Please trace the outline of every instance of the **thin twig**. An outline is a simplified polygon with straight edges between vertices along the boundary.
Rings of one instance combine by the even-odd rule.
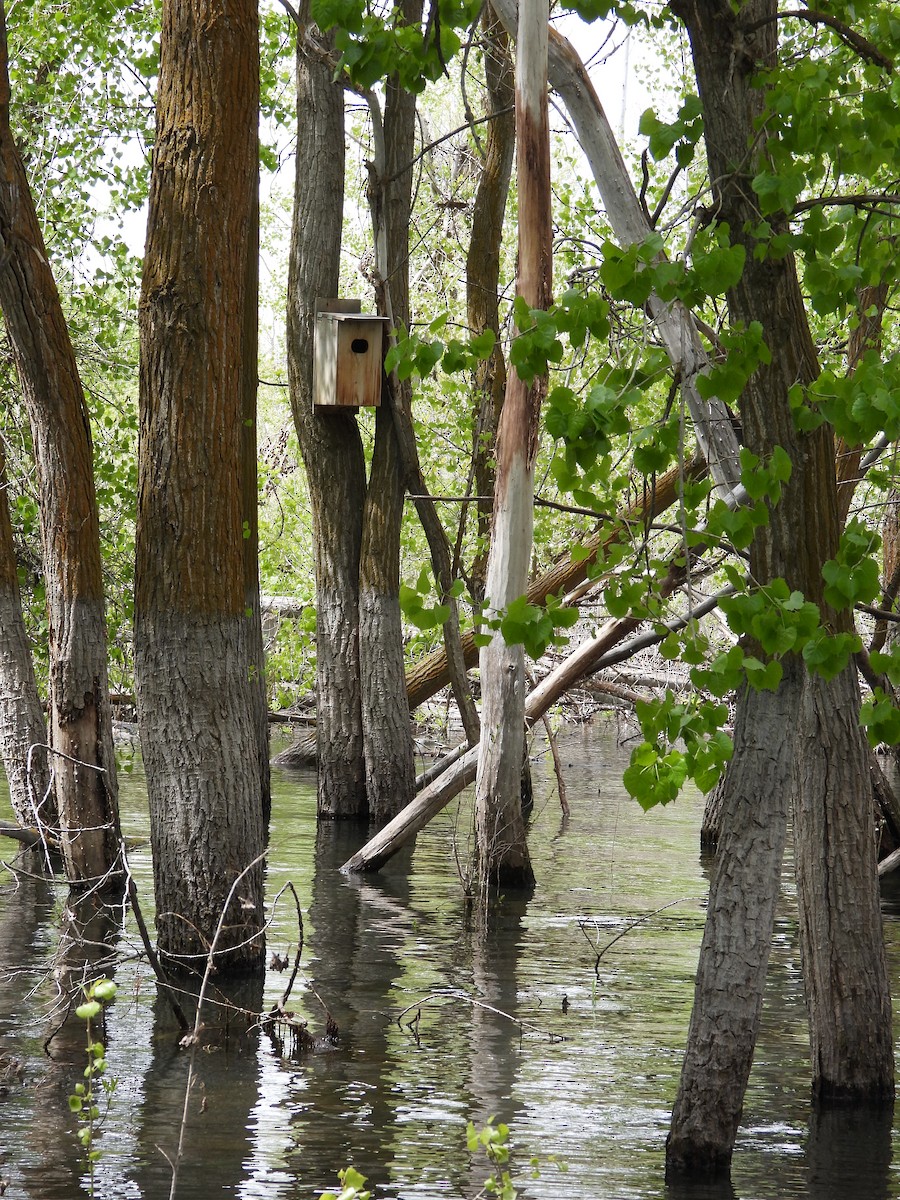
[[[585,937],[596,953],[596,957],[594,969],[596,977],[599,981],[599,964],[604,954],[617,942],[638,926],[667,909],[678,905],[704,899],[700,897],[684,897],[672,901],[656,909],[644,914],[630,923],[606,944],[603,948],[598,951],[596,945],[590,937],[585,927],[587,922],[579,921],[579,927]]]
[[[402,1027],[402,1018],[413,1009],[418,1009],[434,1000],[462,1000],[473,1006],[501,1017],[519,1026],[521,1033],[530,1033],[547,1038],[552,1042],[567,1041],[567,1037],[524,1020],[478,999],[459,989],[448,988],[433,992],[424,998],[409,1005],[398,1014],[395,1022]]]
[[[127,892],[141,939],[149,963],[183,1032],[189,1028],[189,1022],[175,995],[174,990],[156,953],[149,935],[140,905],[137,891],[127,858],[125,842],[123,838],[120,842],[120,852],[126,876]]]

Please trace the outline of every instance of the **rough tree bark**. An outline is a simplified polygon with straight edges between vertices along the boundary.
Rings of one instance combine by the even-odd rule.
[[[534,882],[526,840],[519,792],[524,749],[525,682],[523,647],[507,645],[499,631],[482,651],[480,661],[483,733],[476,785],[476,848],[479,875],[483,883],[527,887]],[[552,226],[547,81],[548,6],[544,0],[525,0],[520,8],[515,90],[519,232],[518,293],[531,308],[546,309],[551,301]],[[532,544],[534,464],[537,449],[539,413],[546,390],[546,377],[537,376],[529,385],[515,370],[510,372],[498,433],[493,525],[486,585],[487,611],[500,611],[526,591]]]
[[[393,404],[410,407],[409,383],[396,399],[385,386],[382,405],[376,412],[375,443],[364,510],[360,575],[360,657],[367,792],[370,818],[380,825],[395,815],[415,795],[415,767],[411,725],[406,697],[401,613],[399,603],[399,545],[406,481]],[[369,202],[372,215],[376,270],[375,284],[380,314],[390,316],[395,325],[409,326],[409,244],[416,101],[393,76],[386,81],[382,152],[376,148],[375,163],[370,166]],[[421,20],[422,0],[406,0],[401,9],[404,22],[414,24]],[[374,134],[378,138],[377,117],[373,110]],[[384,176],[377,176],[383,163]]]
[[[374,160],[369,165],[369,200],[372,217],[375,248],[375,286],[379,313],[388,318],[390,329],[408,325],[410,317],[409,284],[409,228],[412,178],[410,165],[415,129],[415,100],[389,85],[384,123],[376,95],[367,93],[373,126]],[[396,371],[386,377],[381,400],[393,420],[394,444],[402,489],[410,491],[428,544],[441,602],[449,611],[442,628],[449,682],[470,745],[480,740],[479,718],[466,674],[466,664],[461,643],[458,606],[452,591],[454,581],[449,541],[426,483],[420,462],[412,414],[412,381],[401,381]],[[418,21],[421,10],[418,1],[409,10],[408,19]],[[377,503],[370,488],[369,501]],[[376,437],[380,427],[376,419]]]
[[[312,372],[316,299],[338,296],[344,184],[344,92],[329,63],[333,43],[310,22],[308,2],[300,9],[297,48],[297,93],[298,133],[295,192],[288,283],[287,342],[291,406],[307,476],[312,514],[317,607],[316,624],[318,810],[319,818],[363,820],[367,815],[359,650],[359,579],[363,505],[366,491],[365,460],[355,414],[344,410],[320,414],[314,411]]]
[[[472,479],[475,485],[478,547],[469,577],[474,599],[483,600],[492,511],[496,435],[506,387],[506,367],[501,345],[498,295],[503,229],[515,150],[514,71],[508,36],[489,3],[482,13],[484,67],[489,120],[486,133],[484,159],[474,202],[466,271],[467,317],[473,336],[490,329],[498,337],[492,354],[476,370],[473,415]],[[456,546],[459,556],[465,523],[464,507]]]
[[[370,819],[379,824],[391,819],[415,794],[415,770],[411,723],[405,685],[402,624],[399,602],[399,540],[405,490],[401,470],[395,429],[389,409],[384,404],[376,412],[376,435],[364,512],[359,584],[360,606],[360,660],[366,791]]]
[[[73,885],[120,880],[116,773],[108,696],[106,624],[89,418],[75,357],[24,169],[10,129],[10,100],[5,13],[0,2],[0,304],[28,412],[34,446],[40,502],[42,542],[50,638],[50,740],[60,826],[59,834],[68,878]]]
[[[264,962],[263,868],[265,798],[260,776],[251,669],[250,619],[245,614],[243,507],[245,296],[255,200],[259,71],[257,8],[247,0],[168,0],[163,9],[157,124],[140,313],[141,353],[135,632],[136,687],[150,807],[158,935],[161,952],[180,966],[203,959],[235,879],[249,867],[226,914],[219,970],[260,971]]]
[[[704,115],[704,129],[716,214],[748,249],[743,277],[727,296],[731,321],[745,327],[759,320],[772,358],[751,377],[739,405],[746,445],[766,462],[777,444],[788,452],[794,469],[767,527],[759,530],[751,550],[751,576],[762,584],[779,577],[822,607],[824,620],[835,630],[846,629],[849,619],[823,605],[821,564],[836,551],[839,529],[832,436],[827,425],[804,435],[796,431],[787,395],[794,383],[814,380],[818,367],[792,258],[757,260],[750,232],[755,226],[750,182],[766,149],[761,120],[765,92],[755,84],[758,67],[774,62],[777,29],[775,0],[750,0],[737,12],[718,0],[680,0],[671,7],[687,26]],[[802,666],[789,663],[777,694],[765,698],[779,713],[793,713],[796,857],[801,918],[801,939],[813,1051],[813,1087],[816,1095],[875,1098],[893,1093],[889,998],[878,904],[871,787],[859,729],[851,729],[859,705],[853,665],[829,682],[808,678]],[[667,1148],[668,1173],[717,1173],[728,1169],[758,1025],[759,1001],[771,936],[761,926],[769,917],[764,897],[778,890],[775,846],[787,816],[780,799],[791,782],[761,771],[747,774],[742,757],[767,742],[766,706],[744,692],[739,699],[739,721],[745,733],[727,774],[726,827],[733,830],[737,812],[749,801],[755,822],[768,828],[768,836],[736,850],[729,834],[719,852],[703,947],[722,947],[713,973],[701,962],[689,1040]],[[725,1038],[716,1035],[723,990],[742,1014]],[[735,924],[732,937],[723,921],[734,906],[759,909],[759,920]],[[733,857],[737,851],[756,886],[748,893],[739,892]]]
[[[4,454],[0,446],[0,745],[10,793],[11,805],[19,825],[31,827],[47,825],[55,828],[58,822],[47,754],[44,748],[47,739],[46,724],[34,672],[30,646],[23,617],[14,542],[9,509]]]
[[[734,756],[728,770],[728,802],[725,806],[700,955],[686,1054],[667,1147],[667,1171],[712,1174],[728,1170],[741,1113],[761,1016],[763,991],[772,937],[790,804],[793,731],[802,690],[802,673],[798,663],[790,663],[775,698],[749,689],[741,694],[736,713]]]

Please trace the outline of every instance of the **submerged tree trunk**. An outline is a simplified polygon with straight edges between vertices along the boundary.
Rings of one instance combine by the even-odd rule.
[[[56,828],[57,817],[46,746],[46,725],[35,677],[31,652],[22,612],[16,557],[7,493],[8,487],[3,452],[0,446],[0,743],[13,811],[20,825]]]
[[[94,483],[89,419],[75,357],[22,162],[12,136],[5,14],[0,2],[0,304],[28,412],[34,446],[40,504],[43,557],[50,636],[50,732],[61,841],[67,876],[71,884],[121,883],[116,773],[108,695],[106,629],[97,504]]]
[[[523,646],[507,645],[499,631],[481,653],[482,715],[483,732],[476,787],[476,851],[481,882],[507,886],[532,886],[534,879],[527,848],[520,796],[520,782],[524,751],[525,682]],[[525,0],[520,9],[516,79],[516,140],[518,149],[519,253],[517,292],[531,308],[546,309],[551,299],[551,250],[552,234],[549,137],[547,101],[547,45],[549,12],[545,0]],[[539,412],[546,389],[546,377],[538,376],[529,384],[514,371],[510,372],[498,436],[494,515],[486,588],[487,611],[499,612],[526,592],[532,545],[534,462],[537,448]]]
[[[781,796],[795,782],[794,824],[803,963],[808,992],[815,1094],[880,1098],[893,1090],[889,1000],[878,905],[868,768],[859,753],[858,706],[850,680],[852,665],[832,682],[805,678],[805,666],[788,661],[780,690],[757,700],[744,691],[739,698],[738,722],[745,731],[728,773],[725,823],[730,829],[747,793],[756,795],[753,773],[746,775],[744,759],[758,746],[773,754],[778,741],[767,743],[767,703],[774,707],[786,729],[794,729],[794,762],[778,761],[778,775],[770,777],[767,788]],[[766,149],[761,123],[764,94],[756,82],[758,68],[774,62],[777,26],[774,0],[750,0],[739,11],[704,0],[680,0],[672,6],[688,28],[704,115],[704,129],[717,216],[747,248],[743,277],[727,296],[731,320],[739,328],[760,323],[772,360],[753,373],[740,399],[741,422],[747,447],[766,462],[777,445],[788,453],[793,469],[767,525],[758,531],[751,550],[751,576],[762,585],[779,578],[821,606],[823,620],[834,632],[848,628],[849,616],[831,612],[823,602],[822,563],[835,554],[839,533],[833,443],[828,425],[802,435],[796,430],[787,394],[794,384],[815,379],[818,366],[792,257],[755,256],[752,178]],[[745,973],[745,964],[760,961],[755,922],[735,922],[732,935],[719,932],[731,908],[748,916],[773,901],[764,891],[776,887],[762,843],[742,849],[739,864],[731,840],[720,847],[716,870],[717,903],[708,910],[703,956],[722,946],[722,956],[711,963],[701,960],[691,1033],[667,1149],[667,1169],[671,1174],[721,1172],[730,1163],[739,1108],[732,1079],[744,1082],[756,1032],[754,1015],[761,997],[763,972]],[[716,1072],[704,1067],[703,1044],[721,1006],[721,977],[744,978],[729,993],[729,1002],[745,1013],[740,1032],[726,1040]],[[736,871],[757,882],[742,891]],[[781,704],[787,687],[793,692],[790,713]],[[842,913],[855,914],[862,923],[851,928]],[[842,1056],[852,1047],[861,1057],[853,1063]]]
[[[877,849],[868,747],[858,721],[860,699],[855,665],[851,664],[833,680],[807,675],[798,719],[800,741],[795,761],[794,822],[801,951],[809,1019],[814,1097],[829,1101],[891,1099],[894,1089],[891,1011],[877,877]]]
[[[316,588],[316,651],[318,810],[319,818],[364,820],[367,814],[359,649],[359,579],[363,508],[366,488],[364,455],[355,412],[314,412],[312,372],[316,300],[338,296],[344,184],[344,113],[342,84],[334,81],[328,55],[333,43],[310,22],[307,3],[300,8],[297,49],[298,133],[295,192],[288,283],[287,345],[291,406],[307,477],[312,515]]]
[[[234,0],[225,11],[220,0],[170,0],[164,5],[155,148],[140,316],[141,336],[139,479],[135,613],[135,674],[150,809],[158,933],[161,952],[180,965],[203,965],[222,910],[228,905],[219,946],[221,971],[260,970],[264,961],[263,867],[265,794],[260,775],[251,668],[250,618],[246,617],[243,519],[245,297],[257,177],[258,21],[255,3]]]

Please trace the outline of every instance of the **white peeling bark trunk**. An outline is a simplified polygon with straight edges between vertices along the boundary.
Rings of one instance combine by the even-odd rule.
[[[507,646],[499,632],[482,652],[480,664],[483,700],[482,729],[476,791],[476,845],[481,882],[528,887],[534,880],[526,843],[519,788],[524,752],[525,685],[523,647]],[[531,308],[547,308],[551,298],[551,213],[547,75],[548,6],[545,0],[525,0],[520,9],[516,79],[517,171],[519,198],[519,293]],[[511,370],[498,436],[494,521],[486,584],[487,608],[498,612],[526,592],[532,545],[533,479],[540,408],[546,389],[546,378],[537,377],[528,385]]]

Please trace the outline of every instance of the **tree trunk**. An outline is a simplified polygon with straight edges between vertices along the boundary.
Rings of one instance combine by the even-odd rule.
[[[483,600],[492,511],[494,484],[494,459],[497,429],[506,385],[506,367],[500,340],[498,293],[503,231],[515,147],[514,72],[508,36],[490,5],[486,5],[482,15],[485,78],[490,120],[487,127],[484,159],[474,203],[466,273],[468,323],[474,337],[492,329],[497,339],[492,355],[477,366],[475,377],[475,403],[473,407],[473,476],[476,496],[478,550],[469,574],[475,600]],[[457,546],[461,546],[465,514],[464,507]]]
[[[858,324],[851,330],[848,342],[847,357],[849,372],[855,372],[867,350],[881,351],[884,314],[889,294],[888,284],[883,281],[876,285],[859,287],[858,292]],[[846,522],[854,495],[861,478],[860,471],[863,449],[861,445],[847,445],[841,439],[836,450],[836,463],[838,483],[837,495],[840,524],[842,528]]]
[[[366,487],[363,448],[354,412],[315,413],[311,391],[316,298],[336,297],[338,291],[344,186],[344,94],[323,51],[331,50],[333,38],[322,35],[309,19],[308,4],[301,6],[297,48],[298,134],[295,193],[288,284],[287,343],[291,406],[307,477],[313,523],[317,614],[316,625],[318,812],[320,818],[361,820],[367,816],[359,650],[359,575],[363,509]]]
[[[704,0],[679,0],[672,7],[688,28],[704,115],[704,128],[716,213],[748,251],[743,276],[727,297],[731,321],[745,328],[759,321],[772,359],[752,375],[740,400],[741,421],[747,447],[766,462],[777,445],[787,451],[794,468],[767,526],[758,530],[751,551],[751,576],[762,585],[779,577],[821,607],[823,619],[834,631],[848,628],[848,615],[831,613],[823,603],[822,564],[836,552],[839,533],[833,445],[829,426],[804,434],[797,433],[787,397],[791,386],[816,378],[818,367],[792,257],[757,259],[751,231],[756,226],[751,181],[765,152],[762,117],[764,93],[757,85],[757,71],[774,63],[776,44],[775,0],[749,0],[737,15],[729,6]],[[892,1091],[889,1002],[878,906],[873,834],[864,842],[871,826],[872,792],[858,752],[859,734],[850,730],[858,709],[848,677],[856,669],[852,666],[828,684],[817,678],[794,687],[795,671],[805,668],[788,663],[780,690],[765,700],[784,714],[784,692],[790,692],[795,753],[795,843],[801,914],[801,948],[810,1001],[809,1016],[813,1046],[834,1046],[833,1056],[817,1052],[813,1062],[814,1093],[879,1097]],[[733,851],[721,847],[716,871],[730,898],[709,908],[704,946],[726,946],[728,958],[713,972],[701,961],[689,1047],[670,1132],[667,1166],[670,1173],[720,1170],[731,1161],[736,1123],[703,1118],[723,1108],[732,1111],[730,1078],[743,1079],[746,1050],[756,1040],[752,1015],[761,995],[762,971],[745,975],[744,996],[731,989],[728,996],[745,1014],[741,1035],[730,1038],[722,1069],[713,1074],[701,1069],[702,1051],[694,1044],[717,1019],[721,973],[759,959],[749,923],[728,940],[716,929],[729,905],[753,909],[768,902],[762,889],[774,886],[761,847],[745,849],[743,868],[758,885],[743,894],[734,883]],[[741,756],[766,743],[765,709],[745,692],[739,698],[738,720],[747,731],[730,769],[738,782],[743,776]],[[875,1041],[860,1063],[840,1060],[841,1049],[860,1045],[865,1037]],[[829,873],[828,888],[817,896],[808,884],[824,869]],[[729,782],[728,810],[744,803],[743,789]],[[859,913],[867,922],[850,932],[840,912]],[[843,712],[839,722],[824,726],[824,702]],[[819,942],[808,935],[822,920],[830,935]],[[771,779],[770,788],[782,793],[790,780]]]
[[[55,828],[58,821],[46,746],[47,734],[43,710],[35,678],[31,652],[22,612],[16,557],[7,495],[8,489],[3,452],[0,446],[0,745],[9,788],[11,805],[19,825]]]
[[[480,880],[501,886],[532,886],[534,879],[527,848],[519,788],[524,752],[525,683],[523,646],[507,645],[498,631],[480,655],[483,733],[476,786],[476,848]],[[545,0],[525,0],[520,9],[516,79],[516,140],[518,149],[519,253],[517,292],[531,308],[547,309],[551,299],[552,216],[551,211],[549,133],[547,102],[547,44],[549,12]],[[546,390],[546,377],[537,376],[530,384],[511,371],[499,426],[493,526],[486,587],[487,611],[499,612],[526,592],[532,545],[534,462],[537,448],[539,413]]]
[[[802,690],[802,672],[798,663],[792,663],[776,696],[745,689],[735,729],[735,752],[727,772],[725,788],[730,801],[724,807],[721,837],[711,887],[685,1058],[666,1149],[667,1173],[713,1174],[728,1171],[759,1027],[764,984],[771,943],[787,827],[793,745],[790,736]]]
[[[393,420],[387,407],[383,405],[376,411],[376,438],[365,505],[360,573],[360,663],[367,794],[370,820],[383,825],[410,801],[415,793],[415,769],[410,716],[406,697],[401,616],[399,601],[399,537],[403,510],[404,492]]]
[[[253,190],[250,223],[246,252],[242,362],[242,415],[241,468],[244,589],[244,611],[247,621],[250,688],[264,829],[268,830],[271,811],[271,781],[270,777],[268,704],[265,673],[265,659],[259,578],[259,526],[257,408],[258,392],[259,231],[259,184],[257,167]],[[258,165],[258,139],[255,157]]]
[[[225,11],[220,0],[170,0],[164,5],[155,146],[140,315],[141,342],[139,476],[135,613],[135,675],[150,810],[158,934],[161,952],[182,966],[202,964],[230,892],[240,874],[219,945],[220,971],[260,970],[264,961],[263,869],[265,797],[260,775],[251,668],[250,619],[245,614],[243,499],[246,292],[257,174],[258,22],[255,3],[233,0]]]
[[[399,547],[406,479],[393,405],[410,408],[410,388],[407,380],[396,399],[388,393],[376,413],[375,442],[364,511],[360,577],[360,663],[362,679],[366,783],[370,818],[379,825],[389,820],[409,802],[415,793],[415,763],[404,675],[402,623],[399,601]],[[372,214],[379,313],[390,315],[395,325],[409,326],[409,240],[416,101],[393,77],[386,82],[383,133],[383,154],[376,152],[374,165],[370,165],[369,201]],[[421,19],[422,0],[405,0],[403,20],[414,25]],[[373,123],[378,121],[376,104],[373,108]]]
[[[0,304],[29,415],[36,462],[50,640],[50,734],[62,846],[67,876],[72,885],[122,882],[118,872],[119,838],[116,774],[108,696],[106,631],[97,506],[94,484],[89,419],[75,358],[25,173],[9,127],[10,100],[5,13],[0,2]]]
[[[877,876],[877,851],[868,746],[858,722],[859,696],[856,669],[852,665],[830,682],[809,674],[804,686],[798,724],[803,741],[795,761],[794,817],[796,870],[800,919],[800,942],[809,1019],[814,1097],[829,1101],[874,1101],[893,1098],[894,1084],[890,991],[888,987]]]

